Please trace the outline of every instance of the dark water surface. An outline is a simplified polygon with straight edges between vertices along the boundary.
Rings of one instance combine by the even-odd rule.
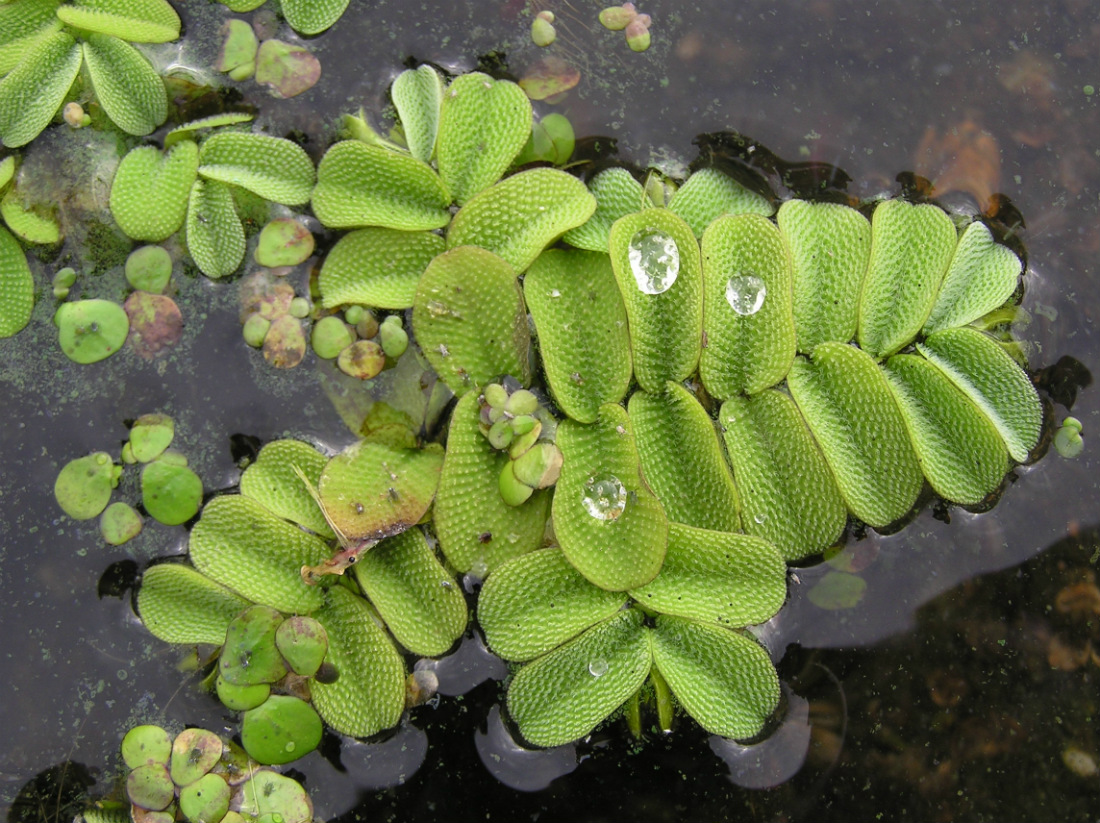
[[[373,745],[325,743],[334,767],[318,752],[297,764],[322,818],[378,820],[716,820],[1100,820],[1100,745],[1100,595],[1095,586],[1100,508],[1094,432],[1100,432],[1100,407],[1086,375],[1098,369],[1096,261],[1100,252],[1100,106],[1096,6],[1090,2],[972,4],[963,12],[941,4],[798,2],[651,2],[639,8],[653,16],[653,48],[640,56],[595,21],[600,4],[546,2],[558,16],[556,52],[581,70],[581,84],[559,105],[579,133],[615,136],[624,155],[641,165],[690,161],[697,133],[736,128],[786,158],[833,162],[851,173],[856,196],[896,191],[895,174],[910,169],[977,197],[1003,191],[1024,214],[1030,267],[1024,302],[1032,368],[1045,371],[1057,422],[1071,410],[1084,424],[1085,452],[1071,461],[1053,451],[1015,473],[997,507],[985,514],[925,510],[894,536],[849,537],[845,566],[867,581],[864,597],[852,608],[824,610],[807,597],[829,567],[797,569],[789,604],[763,633],[771,648],[787,650],[779,671],[790,687],[789,706],[810,718],[810,746],[804,767],[790,782],[770,791],[741,789],[704,734],[689,723],[637,747],[614,725],[577,749],[575,770],[536,793],[507,788],[481,763],[502,689],[495,679],[416,711],[393,738]],[[277,373],[241,340],[235,283],[175,274],[186,331],[175,351],[150,362],[126,351],[94,366],[75,366],[57,350],[48,282],[55,268],[81,259],[75,242],[50,264],[32,263],[41,292],[30,328],[0,344],[0,565],[3,690],[0,700],[0,808],[16,819],[54,820],[67,790],[48,780],[40,803],[24,788],[40,773],[71,760],[52,775],[69,787],[112,777],[120,735],[135,722],[202,725],[231,733],[234,719],[176,669],[184,653],[151,638],[132,615],[128,599],[98,591],[106,570],[184,550],[187,532],[150,523],[138,539],[118,549],[104,545],[95,520],[76,524],[58,510],[51,489],[60,466],[95,449],[117,453],[129,419],[158,410],[177,419],[177,442],[211,493],[236,484],[230,436],[303,437],[336,450],[353,439],[326,391],[331,368],[310,355],[297,370]],[[465,71],[483,54],[499,49],[517,77],[543,54],[528,42],[530,14],[522,2],[354,1],[341,23],[309,44],[324,64],[321,84],[293,101],[275,101],[249,82],[239,88],[273,133],[301,132],[318,160],[344,112],[384,110],[386,88],[410,57]],[[101,137],[56,127],[23,156],[43,187],[59,184],[58,200],[72,238],[103,205],[102,159],[116,150]],[[224,8],[191,0],[184,43],[153,50],[163,64],[210,65]],[[126,283],[118,266],[80,278],[73,296],[123,297]],[[512,767],[529,781],[560,764],[486,758],[495,771]],[[114,499],[140,500],[132,473]],[[76,179],[91,200],[63,194]]]

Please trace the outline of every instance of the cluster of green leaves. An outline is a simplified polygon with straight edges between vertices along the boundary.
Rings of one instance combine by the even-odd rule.
[[[125,132],[139,137],[150,133],[166,120],[168,105],[164,83],[150,62],[132,43],[165,43],[179,38],[181,21],[172,6],[164,0],[11,0],[0,7],[0,140],[8,147],[24,146],[36,137],[56,115],[83,67],[100,105],[112,122]]]
[[[321,33],[336,23],[343,14],[351,0],[281,0],[280,4],[281,10],[289,25],[297,32],[304,35],[313,35]],[[254,10],[264,4],[267,0],[221,0],[222,4],[238,14]]]

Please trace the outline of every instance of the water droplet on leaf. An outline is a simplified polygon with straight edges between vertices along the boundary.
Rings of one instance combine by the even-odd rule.
[[[755,314],[762,308],[766,295],[766,285],[762,279],[751,273],[736,275],[730,278],[726,286],[726,299],[735,312],[743,316],[750,316]]]
[[[670,289],[678,277],[680,266],[680,256],[676,241],[670,236],[654,229],[643,229],[636,233],[629,243],[628,256],[631,269],[639,289],[646,294],[660,294]]]
[[[599,658],[590,662],[588,666],[588,670],[592,677],[598,678],[607,673],[609,669],[609,665],[606,660]]]
[[[606,521],[615,520],[620,517],[625,509],[627,500],[627,492],[618,478],[608,472],[590,477],[584,485],[584,494],[582,500],[586,510],[593,518]]]

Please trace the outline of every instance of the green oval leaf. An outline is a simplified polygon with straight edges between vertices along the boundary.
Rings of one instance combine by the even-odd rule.
[[[209,179],[240,186],[267,200],[286,205],[300,205],[310,201],[316,179],[312,161],[301,147],[288,140],[255,133],[235,132],[222,132],[211,136],[202,143],[199,156],[199,174]]]
[[[83,44],[84,59],[98,100],[110,119],[125,132],[138,136],[148,135],[164,122],[167,116],[167,95],[163,81],[149,62],[137,49],[120,39],[106,34],[92,34]]]
[[[525,275],[523,286],[525,299],[534,320],[547,381],[556,402],[565,414],[581,422],[594,422],[601,404],[620,402],[625,395],[632,376],[630,342],[625,308],[607,255],[584,251],[549,249],[539,256]]]
[[[570,420],[562,421],[558,428],[556,441],[564,457],[562,472],[556,486],[552,509],[555,531],[562,549],[572,564],[595,585],[613,591],[636,588],[651,581],[660,569],[666,550],[668,523],[662,504],[643,480],[631,423],[625,410],[615,403],[602,406],[597,421],[586,425]]]
[[[151,517],[166,525],[179,525],[189,520],[197,514],[201,504],[203,488],[201,479],[189,467],[159,458],[144,467],[141,477],[143,505]]]
[[[246,246],[243,227],[237,214],[232,191],[227,185],[216,181],[199,179],[193,183],[189,197],[186,224],[186,237],[188,250],[201,271],[208,277],[216,279],[233,273],[239,268],[244,258]]]
[[[56,311],[53,320],[59,331],[59,343],[63,352],[74,362],[85,364],[96,363],[117,352],[126,341],[129,330],[129,319],[121,306],[106,300],[94,299],[63,303]]]
[[[652,651],[654,664],[687,712],[708,732],[730,738],[743,739],[757,735],[778,705],[780,694],[778,675],[766,651],[752,638],[741,633],[681,618],[661,615],[657,620],[656,630],[652,634]]]
[[[670,382],[660,395],[636,391],[629,401],[629,415],[635,429],[642,470],[646,481],[660,500],[670,521],[712,530],[733,532],[741,530],[738,493],[713,422],[694,396],[679,384]]]
[[[326,153],[318,166],[316,187],[311,195],[313,208],[320,222],[331,228],[351,228],[367,226],[380,226],[407,231],[438,229],[447,225],[452,217],[449,208],[451,197],[444,183],[431,167],[415,158],[355,140],[348,140],[334,144]]]
[[[600,252],[608,252],[610,230],[613,223],[621,217],[636,212],[651,205],[641,184],[624,168],[613,167],[598,173],[588,183],[589,190],[596,200],[596,209],[586,222],[568,231],[563,237],[564,241],[579,248]]]
[[[444,90],[442,77],[432,66],[425,64],[415,69],[405,70],[395,79],[390,92],[410,153],[416,158],[426,163],[431,161],[434,154]]]
[[[180,36],[181,21],[178,15],[166,0],[74,0],[57,8],[57,15],[64,23],[77,28],[113,36],[133,42],[160,43],[172,41]]]
[[[77,520],[85,520],[99,516],[107,506],[113,489],[118,485],[117,467],[106,452],[97,452],[68,462],[60,471],[54,485],[54,494],[58,503],[67,515]]]
[[[758,214],[720,217],[703,233],[702,252],[704,291],[703,329],[708,344],[702,349],[699,365],[700,379],[713,396],[723,399],[742,393],[754,394],[777,383],[785,377],[795,354],[795,331],[792,304],[792,278],[789,252],[775,224]]]
[[[256,459],[240,476],[240,493],[255,500],[278,516],[299,524],[326,538],[332,538],[334,534],[305,484],[295,469],[302,471],[314,488],[317,484],[328,458],[308,443],[296,440],[286,439],[267,443],[260,451]]]
[[[13,148],[26,145],[45,129],[55,115],[79,72],[83,57],[81,47],[67,31],[54,31],[36,39],[25,51],[22,61],[0,80],[0,139],[6,147]]]
[[[794,402],[785,394],[776,390],[768,390],[751,398],[736,397],[724,402],[719,415],[728,454],[741,495],[743,524],[746,532],[767,539],[777,546],[786,560],[795,561],[822,551],[839,538],[847,522],[847,509],[831,471]]]
[[[413,308],[413,323],[423,352],[435,370],[452,391],[459,395],[506,374],[516,377],[525,386],[531,379],[529,358],[530,336],[521,289],[512,266],[492,252],[473,246],[462,246],[438,255],[429,265],[420,279]]]
[[[119,226],[131,239],[152,242],[161,242],[173,234],[183,225],[193,185],[196,181],[198,166],[198,147],[193,141],[181,141],[164,153],[151,146],[141,146],[130,151],[122,160],[115,174],[110,193],[110,207],[112,215]]]
[[[440,563],[421,530],[413,528],[385,540],[365,554],[355,568],[355,575],[364,591],[400,644],[414,654],[435,657],[445,654],[466,629],[467,613],[465,596],[453,577]]]
[[[327,29],[336,23],[347,8],[350,0],[282,0],[282,9],[287,21],[294,30],[303,35],[315,35]]]
[[[913,505],[922,486],[923,478],[900,411],[883,374],[868,354],[847,344],[828,342],[815,347],[812,361],[797,357],[788,378],[789,389],[821,448],[849,508],[858,518],[875,527],[883,527],[905,515]]]
[[[10,337],[23,329],[29,322],[34,303],[34,280],[25,255],[17,240],[4,228],[0,225],[0,338]]]
[[[229,623],[251,604],[248,600],[189,566],[177,563],[162,563],[151,567],[144,572],[137,596],[137,611],[144,625],[156,637],[168,643],[185,644],[205,643],[215,645],[224,643]]]
[[[323,725],[319,716],[312,706],[300,698],[288,695],[272,695],[259,706],[245,712],[241,721],[241,737],[242,745],[251,757],[261,764],[282,764],[291,762],[316,749],[320,742],[323,732]],[[185,798],[181,795],[181,808]]]
[[[319,278],[323,304],[327,308],[348,304],[358,304],[388,309],[403,309],[413,307],[420,278],[432,259],[444,251],[445,243],[441,236],[428,232],[414,232],[378,227],[370,227],[351,232],[340,239],[325,258]]]
[[[589,218],[595,208],[595,200],[578,179],[558,169],[537,168],[516,174],[483,191],[464,205],[455,216],[447,234],[448,249],[469,244],[488,249],[509,262],[518,273],[524,271],[541,252],[569,229],[579,225]]]
[[[253,605],[236,617],[229,625],[218,664],[218,675],[231,685],[248,686],[276,683],[288,674],[288,669],[276,646],[276,631],[284,619],[278,611],[266,606]]]
[[[798,350],[809,354],[819,343],[827,341],[848,342],[856,336],[859,299],[871,249],[871,227],[869,221],[856,210],[840,204],[791,200],[781,205],[777,217],[779,229],[790,250],[793,270],[793,307]]]
[[[668,204],[668,209],[685,220],[697,238],[701,238],[706,228],[719,217],[726,215],[755,214],[768,218],[775,213],[775,208],[768,199],[746,188],[727,175],[714,168],[704,168],[693,173],[673,195]]]
[[[531,105],[524,91],[511,81],[497,80],[478,72],[471,72],[454,79],[444,94],[440,118],[437,151],[437,162],[440,175],[457,203],[462,205],[500,178],[523,147],[532,129],[532,114]]]
[[[567,644],[523,667],[510,684],[507,699],[508,710],[526,740],[535,745],[548,747],[562,745],[584,736],[611,714],[642,686],[650,671],[652,662],[648,632],[643,628],[641,612],[632,609],[622,612],[595,626]]]

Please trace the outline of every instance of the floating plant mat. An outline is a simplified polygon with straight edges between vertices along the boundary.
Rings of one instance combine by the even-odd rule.
[[[388,135],[358,133],[331,144],[317,166],[293,140],[261,134],[245,117],[185,123],[158,145],[137,146],[124,156],[111,185],[111,213],[127,238],[177,247],[219,288],[236,288],[257,209],[297,213],[330,233],[313,303],[278,280],[249,284],[245,321],[278,366],[313,349],[358,379],[383,381],[413,359],[458,398],[436,428],[380,403],[354,422],[359,441],[336,456],[294,439],[271,440],[241,476],[239,492],[209,498],[191,532],[185,560],[150,564],[136,596],[138,613],[151,633],[171,643],[224,645],[207,684],[241,718],[244,749],[259,763],[281,765],[315,749],[322,724],[356,739],[397,728],[409,707],[434,698],[436,676],[415,658],[444,658],[474,626],[513,670],[503,702],[508,728],[522,746],[564,746],[621,717],[617,730],[643,738],[679,717],[713,734],[743,741],[765,732],[781,710],[781,685],[772,656],[753,632],[785,603],[789,565],[830,551],[850,528],[901,529],[924,495],[975,508],[992,506],[1012,466],[1029,461],[1039,445],[1043,409],[1006,321],[1019,299],[1023,265],[995,219],[953,215],[918,197],[842,203],[767,189],[768,179],[749,189],[716,166],[700,165],[667,200],[624,167],[515,164],[533,129],[532,107],[517,85],[476,71],[453,79],[423,65],[397,77],[393,99],[401,126]],[[114,353],[124,339],[80,300],[57,312],[61,345],[89,363]],[[130,52],[94,33],[78,55],[63,27],[34,47],[63,67],[128,60]],[[28,309],[22,248],[2,229],[0,292],[14,333]],[[93,475],[93,501],[72,504],[79,515],[108,502],[114,465],[96,454],[69,472]],[[158,761],[145,811],[161,812],[185,786]],[[0,125],[21,140],[40,121],[0,109]],[[317,641],[302,666],[282,629]],[[155,107],[128,131],[149,131],[165,117]]]

